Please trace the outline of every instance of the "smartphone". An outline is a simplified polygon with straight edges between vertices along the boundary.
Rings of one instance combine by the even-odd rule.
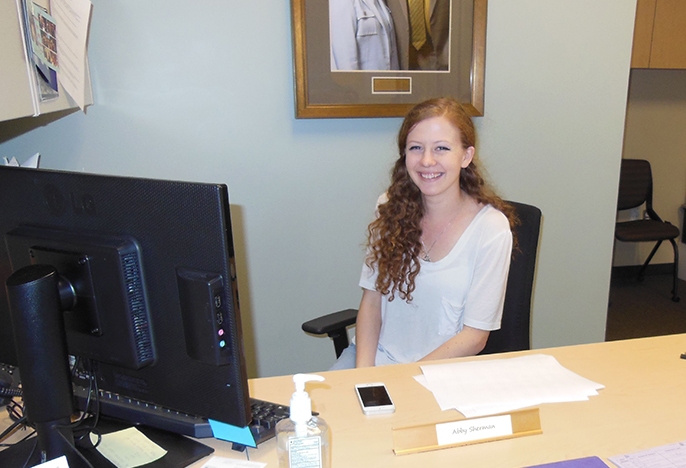
[[[395,406],[384,384],[379,382],[373,383],[355,384],[355,390],[363,412],[365,415],[386,414],[395,412]]]

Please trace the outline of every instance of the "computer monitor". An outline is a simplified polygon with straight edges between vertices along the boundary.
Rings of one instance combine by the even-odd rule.
[[[15,282],[17,273],[34,265],[48,265],[56,270],[59,299],[74,381],[90,382],[74,364],[89,361],[98,390],[110,398],[125,398],[242,427],[250,423],[250,406],[241,329],[228,194],[226,185],[101,175],[1,166],[0,175],[0,362],[17,366],[16,339],[27,341],[38,339],[12,329],[10,299],[5,284]],[[138,424],[140,415],[135,411],[123,416]],[[51,399],[50,383],[45,381],[44,398]],[[22,344],[39,349],[42,343]]]

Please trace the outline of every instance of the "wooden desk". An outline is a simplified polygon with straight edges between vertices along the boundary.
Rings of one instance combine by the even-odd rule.
[[[396,456],[392,450],[392,428],[424,423],[461,419],[461,414],[453,410],[442,412],[430,392],[411,378],[421,372],[418,364],[413,364],[321,373],[327,381],[307,385],[315,409],[330,425],[332,432],[332,464],[333,468],[392,467],[426,467],[453,466],[498,468],[518,468],[544,463],[596,455],[607,461],[608,457],[686,440],[686,360],[680,359],[680,354],[686,351],[686,334],[670,336],[555,348],[470,358],[464,360],[497,359],[537,353],[552,355],[565,367],[606,387],[588,401],[540,405],[540,418],[544,434],[415,454]],[[398,406],[395,414],[369,417],[362,414],[353,389],[353,383],[384,381]],[[293,388],[291,376],[250,380],[250,392],[257,398],[288,404]],[[275,441],[271,440],[254,449],[249,449],[250,460],[266,462],[269,467],[277,467]],[[215,455],[244,459],[246,454],[232,451],[230,442],[202,438],[202,442],[215,448]],[[190,466],[200,468],[208,459],[204,459]],[[6,427],[7,417],[3,414],[0,427]]]
[[[395,456],[392,450],[392,428],[422,423],[446,421],[459,418],[461,414],[453,410],[442,412],[430,392],[411,378],[421,372],[418,364],[399,365],[376,368],[321,373],[327,380],[321,383],[307,383],[314,407],[332,428],[332,467],[426,467],[453,466],[503,468],[517,468],[544,463],[595,455],[607,461],[607,457],[686,440],[686,360],[680,358],[680,354],[686,351],[686,334],[642,339],[545,349],[499,355],[483,356],[468,359],[492,359],[539,353],[552,355],[565,367],[606,387],[588,401],[540,405],[540,417],[544,434],[415,454]],[[370,417],[363,416],[353,390],[353,383],[384,381],[398,406],[395,414]],[[288,404],[293,386],[290,376],[250,380],[250,392],[257,398]],[[250,460],[266,462],[270,467],[277,467],[275,441],[271,440],[250,451]],[[202,440],[216,449],[215,455],[246,459],[244,454],[232,453],[227,442]],[[200,468],[204,460],[191,466]]]

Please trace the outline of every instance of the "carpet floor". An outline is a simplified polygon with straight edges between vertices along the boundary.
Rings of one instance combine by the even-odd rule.
[[[609,303],[606,328],[606,341],[610,341],[635,338],[682,333],[686,333],[686,281],[679,280],[679,294],[682,298],[680,302],[676,303],[671,300],[672,279],[671,275],[647,275],[641,283],[634,277],[613,277],[611,282]]]

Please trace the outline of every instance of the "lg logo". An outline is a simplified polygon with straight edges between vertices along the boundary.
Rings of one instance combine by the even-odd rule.
[[[97,212],[94,199],[90,193],[83,193],[69,192],[66,197],[56,186],[48,184],[43,189],[44,202],[49,211],[57,216],[61,216],[70,211],[77,215],[92,216],[96,216]]]

